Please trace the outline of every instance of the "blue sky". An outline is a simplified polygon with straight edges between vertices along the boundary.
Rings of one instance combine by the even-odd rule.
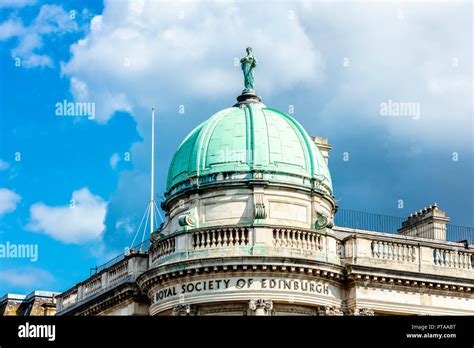
[[[256,4],[251,12],[246,3],[177,3],[133,1],[18,1],[0,0],[0,243],[38,244],[38,260],[6,258],[0,260],[0,294],[7,292],[25,293],[35,289],[62,291],[89,275],[89,268],[107,261],[130,244],[149,198],[150,108],[157,108],[156,139],[156,200],[163,194],[169,162],[180,141],[198,124],[222,108],[232,105],[242,88],[241,70],[234,63],[249,45],[260,62],[256,72],[256,88],[266,105],[294,114],[311,135],[327,136],[332,146],[330,166],[335,194],[341,208],[405,216],[436,201],[455,224],[473,226],[472,29],[472,3],[329,3],[325,2]],[[56,105],[64,101],[95,103],[95,118],[56,116]],[[419,108],[419,113],[386,116],[381,114],[381,104],[390,103],[410,103]]]

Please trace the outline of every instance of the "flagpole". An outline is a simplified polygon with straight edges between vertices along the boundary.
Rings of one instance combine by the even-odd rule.
[[[154,125],[155,111],[153,107],[152,110],[152,122],[151,149],[151,182],[150,203],[150,235],[153,233],[154,223],[153,219],[154,215]]]

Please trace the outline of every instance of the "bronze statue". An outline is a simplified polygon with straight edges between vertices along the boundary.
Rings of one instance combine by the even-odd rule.
[[[241,66],[242,71],[243,69],[244,79],[245,88],[243,92],[243,93],[252,92],[254,92],[254,69],[257,65],[257,61],[256,59],[252,54],[252,48],[248,47],[246,50],[247,54],[245,57],[240,60]]]

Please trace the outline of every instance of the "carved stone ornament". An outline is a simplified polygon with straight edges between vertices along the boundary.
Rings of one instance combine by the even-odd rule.
[[[175,316],[193,316],[197,315],[197,310],[196,306],[187,304],[179,304],[172,308],[172,315]]]

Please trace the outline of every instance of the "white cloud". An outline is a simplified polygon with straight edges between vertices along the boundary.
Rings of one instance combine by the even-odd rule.
[[[320,128],[336,128],[342,131],[353,132],[354,127],[366,126],[388,134],[393,139],[408,141],[412,140],[432,146],[446,148],[446,141],[439,141],[449,136],[449,144],[455,148],[471,146],[472,132],[472,61],[471,6],[467,3],[437,3],[423,4],[411,2],[402,4],[392,3],[381,3],[368,6],[362,3],[345,4],[312,3],[312,7],[297,11],[302,24],[325,57],[332,57],[323,85],[330,90],[329,98],[323,105],[318,117]],[[379,104],[390,99],[399,102],[415,102],[420,104],[421,114],[418,121],[407,117],[382,117],[379,112]],[[349,66],[343,67],[343,58],[348,58]],[[317,34],[324,31],[324,36]]]
[[[22,199],[21,196],[10,190],[5,188],[0,188],[0,216],[15,211],[17,205],[20,200]]]
[[[112,169],[115,169],[120,159],[120,158],[118,153],[114,153],[111,157],[109,161],[110,165]]]
[[[36,289],[41,288],[50,284],[54,281],[54,277],[50,273],[45,270],[37,268],[31,267],[25,267],[23,268],[19,268],[3,270],[0,271],[0,282],[3,284],[8,284],[9,286],[23,288],[32,288]]]
[[[129,234],[130,234],[135,231],[135,227],[132,222],[130,218],[125,218],[127,219],[122,219],[117,221],[115,227],[117,230],[122,229]]]
[[[92,19],[88,35],[71,47],[72,59],[62,66],[62,72],[71,78],[71,90],[78,100],[84,96],[74,85],[79,81],[90,97],[97,103],[99,123],[107,121],[116,110],[132,112],[138,108],[149,109],[149,105],[158,105],[162,102],[170,103],[177,98],[208,98],[215,99],[227,95],[236,96],[243,87],[241,68],[234,66],[234,60],[244,56],[246,46],[253,46],[259,65],[256,71],[256,87],[259,93],[267,95],[275,91],[282,92],[299,83],[313,81],[321,75],[322,63],[321,56],[296,18],[290,18],[287,5],[274,4],[270,7],[263,4],[253,4],[250,12],[247,3],[176,3],[124,1],[106,1],[103,14]]]
[[[9,19],[0,24],[0,40],[5,40],[14,37],[22,35],[25,31],[25,29],[23,26],[22,22],[16,19]]]
[[[48,55],[40,53],[43,46],[43,37],[50,35],[60,35],[78,30],[78,26],[75,20],[70,18],[70,14],[65,11],[61,6],[53,5],[43,5],[40,10],[37,16],[30,25],[26,26],[19,20],[13,17],[0,24],[0,40],[7,40],[14,37],[18,38],[18,45],[10,51],[13,58],[20,58],[22,66],[27,68],[40,67],[53,67],[53,61]]]
[[[9,163],[1,159],[0,160],[0,171],[2,171],[8,169],[10,167]]]
[[[94,195],[86,188],[82,188],[73,192],[70,204],[66,206],[49,206],[43,203],[36,203],[31,206],[30,211],[30,223],[27,227],[30,231],[42,232],[57,240],[66,243],[80,244],[90,241],[98,240],[102,235],[105,229],[104,221],[107,209],[107,203],[100,196]]]

